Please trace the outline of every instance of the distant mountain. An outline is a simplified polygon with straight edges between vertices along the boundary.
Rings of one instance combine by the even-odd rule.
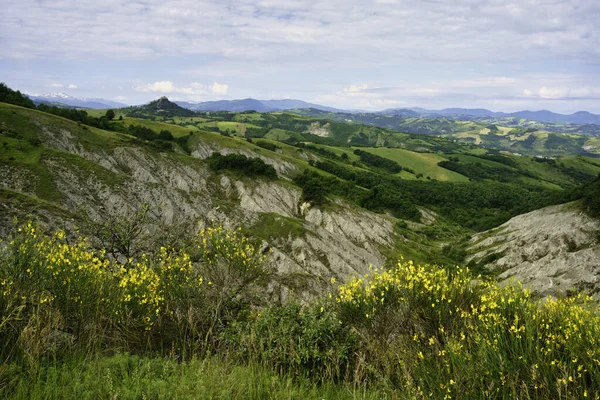
[[[386,109],[388,110],[381,111],[380,114],[399,116],[410,117],[419,117],[427,110],[421,109]]]
[[[343,110],[327,106],[306,102],[301,100],[287,99],[282,99],[280,100],[260,100],[262,103],[279,110],[302,109],[311,108],[324,111],[337,112],[346,112]]]
[[[312,108],[325,111],[343,111],[334,108],[306,102],[301,100],[290,99],[274,100],[259,100],[251,98],[245,98],[247,99],[231,100],[209,101],[205,102],[195,103],[180,101],[176,102],[179,106],[195,111],[222,111],[241,112],[251,110],[262,112],[270,112],[284,110]]]
[[[129,107],[126,104],[100,98],[90,98],[76,97],[61,93],[47,93],[39,95],[26,95],[30,98],[37,104],[44,103],[54,105],[60,105],[60,104],[73,107],[89,108],[96,109],[116,108]]]
[[[276,108],[270,107],[255,99],[249,98],[236,100],[230,100],[210,101],[198,103],[180,102],[176,102],[179,106],[195,111],[222,111],[241,112],[251,110],[262,112],[278,111]]]
[[[571,124],[593,124],[600,125],[600,115],[593,114],[586,111],[581,111],[568,115],[556,113],[547,110],[533,111],[525,110],[511,113],[495,112],[485,109],[476,109],[448,108],[440,110],[431,110],[420,108],[413,108],[409,109],[385,109],[378,114],[407,116],[414,117],[443,117],[453,119],[492,118],[516,118],[548,123]]]
[[[600,115],[592,114],[585,111],[580,111],[569,115],[557,114],[547,110],[535,111],[530,111],[526,110],[508,114],[505,116],[512,116],[536,121],[557,123],[580,124],[593,124],[600,125]]]

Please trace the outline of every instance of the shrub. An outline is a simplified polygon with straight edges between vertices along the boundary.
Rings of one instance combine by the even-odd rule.
[[[0,253],[0,335],[7,339],[0,344],[1,359],[27,359],[33,363],[44,355],[76,350],[86,351],[92,350],[166,351],[185,356],[208,350],[229,318],[257,298],[250,296],[271,272],[264,262],[267,256],[239,232],[218,228],[202,230],[197,237],[194,253],[190,255],[179,250],[162,247],[153,254],[128,259],[123,265],[105,256],[106,250],[94,250],[84,237],[69,241],[63,231],[48,235],[31,222],[18,228]]]
[[[592,345],[600,340],[600,311],[594,302],[581,296],[564,299],[535,300],[517,284],[502,285],[475,277],[465,268],[444,269],[434,266],[417,266],[401,261],[396,268],[389,270],[375,270],[365,277],[357,278],[339,287],[336,298],[338,311],[343,324],[351,325],[360,333],[362,340],[361,349],[374,374],[380,379],[386,379],[397,387],[413,387],[413,392],[423,397],[444,398],[487,398],[491,397],[536,398],[582,398],[600,391],[600,349]]]
[[[270,369],[295,376],[310,377],[321,383],[352,379],[352,372],[354,367],[358,341],[356,336],[345,326],[340,325],[336,314],[319,303],[305,307],[293,303],[282,306],[273,306],[252,314],[247,321],[238,322],[230,326],[224,333],[224,342],[231,353],[237,357],[239,361],[255,363]]]
[[[276,179],[277,175],[276,171],[272,166],[267,164],[259,158],[249,158],[243,155],[236,154],[222,155],[219,153],[213,153],[207,160],[210,168],[215,171],[226,170],[232,170],[247,176],[252,177],[261,176],[270,179]]]
[[[256,141],[256,143],[255,144],[260,147],[273,151],[276,151],[281,148],[273,143],[264,141]]]

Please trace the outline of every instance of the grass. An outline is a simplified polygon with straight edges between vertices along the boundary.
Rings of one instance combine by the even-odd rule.
[[[256,125],[252,124],[232,121],[215,121],[211,122],[200,123],[196,125],[201,129],[208,127],[216,127],[222,132],[228,131],[233,134],[244,136],[247,128],[255,128],[260,129],[260,127]]]
[[[295,132],[291,131],[289,131],[277,128],[274,128],[269,131],[265,136],[266,139],[269,139],[279,141],[284,141],[289,139],[292,138],[302,139],[302,136]]]
[[[248,233],[253,233],[258,236],[269,241],[274,241],[281,238],[286,238],[290,236],[295,237],[303,236],[308,232],[300,220],[293,218],[285,217],[275,213],[262,213],[257,222],[248,229]]]
[[[163,122],[155,121],[148,119],[133,118],[129,117],[125,117],[122,121],[115,120],[116,123],[120,123],[127,127],[132,124],[137,125],[143,126],[153,130],[158,133],[162,130],[167,130],[171,132],[175,138],[189,135],[191,129],[177,125],[167,123]]]
[[[428,175],[433,179],[442,181],[461,182],[468,182],[468,178],[455,172],[447,170],[437,165],[436,163],[448,159],[440,155],[432,153],[419,153],[401,149],[383,148],[365,148],[364,150],[372,153],[395,161],[402,166],[410,168],[414,170],[415,174],[422,173],[425,179]]]
[[[5,365],[0,371],[0,397],[7,400],[46,399],[123,399],[235,399],[246,400],[283,399],[311,400],[332,399],[381,399],[390,398],[386,393],[347,385],[332,384],[318,385],[306,379],[300,379],[284,375],[253,365],[240,365],[214,357],[202,359],[196,359],[182,363],[174,359],[140,357],[135,355],[120,354],[112,356],[56,364],[50,363],[32,375],[20,372],[17,365]]]
[[[0,252],[0,332],[6,340],[0,343],[0,397],[13,399],[172,398],[286,399],[511,398],[562,399],[596,397],[600,391],[600,311],[596,303],[584,296],[539,300],[515,283],[502,284],[476,275],[464,267],[420,265],[402,259],[388,269],[372,268],[366,276],[357,276],[340,285],[331,280],[330,290],[304,306],[266,301],[268,271],[265,252],[237,231],[209,227],[184,247],[164,248],[121,264],[90,246],[86,240],[66,237],[63,231],[49,235],[31,223],[17,227]],[[457,235],[463,233],[440,225],[440,234]],[[185,249],[191,250],[198,261],[193,264]]]

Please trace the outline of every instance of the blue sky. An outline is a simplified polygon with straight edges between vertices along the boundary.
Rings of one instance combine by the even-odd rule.
[[[396,107],[479,107],[502,111],[542,109],[568,113],[583,109],[600,114],[600,2],[593,0],[487,0],[411,0],[336,0],[316,1],[250,0],[228,1],[182,0],[97,1],[83,0],[0,0],[0,81],[29,93],[62,92],[76,96],[105,98],[135,105],[165,95],[172,99],[194,101],[243,98],[295,98],[341,108],[375,110]]]

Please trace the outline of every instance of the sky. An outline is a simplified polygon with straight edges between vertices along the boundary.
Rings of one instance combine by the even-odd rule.
[[[600,1],[594,0],[449,0],[306,0],[214,0],[140,0],[136,1],[96,0],[0,0],[0,80],[15,89],[34,94],[61,92],[74,96],[103,98],[138,105],[164,95],[173,100],[200,101],[247,98],[270,99],[293,98],[345,109],[379,110],[389,108],[420,107],[435,109],[450,107],[487,108],[495,111],[540,110],[568,113],[583,110],[600,114]]]

